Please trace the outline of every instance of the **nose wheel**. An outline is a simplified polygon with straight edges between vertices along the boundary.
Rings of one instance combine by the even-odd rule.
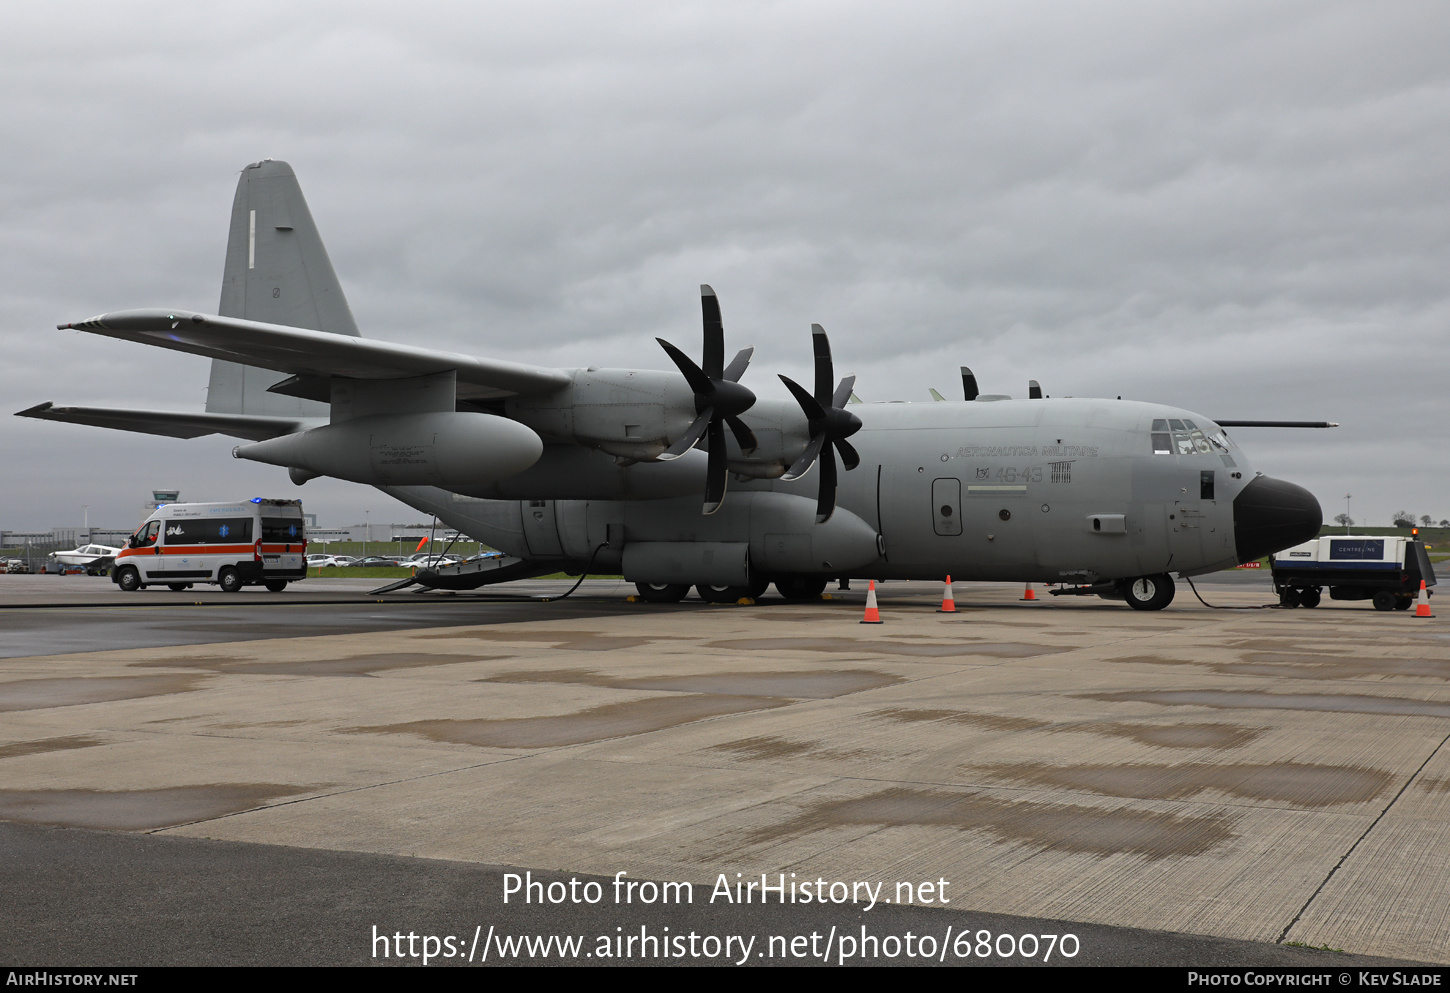
[[[1135,609],[1149,611],[1163,609],[1171,603],[1175,594],[1175,586],[1170,576],[1165,573],[1126,581],[1121,589],[1127,603]]]

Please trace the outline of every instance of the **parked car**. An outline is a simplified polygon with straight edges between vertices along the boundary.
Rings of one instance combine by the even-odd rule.
[[[369,556],[353,562],[351,565],[359,567],[379,567],[388,568],[399,567],[401,560],[396,556]]]
[[[344,567],[353,565],[359,561],[356,557],[343,555],[312,554],[307,556],[307,568],[328,567]]]

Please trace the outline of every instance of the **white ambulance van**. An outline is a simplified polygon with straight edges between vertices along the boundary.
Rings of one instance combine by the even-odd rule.
[[[110,579],[125,591],[136,591],[148,585],[165,585],[174,591],[186,590],[196,583],[217,584],[225,592],[235,592],[248,585],[263,585],[271,592],[281,592],[289,582],[306,578],[306,535],[301,503],[297,500],[255,498],[241,503],[180,503],[158,506],[115,557]]]

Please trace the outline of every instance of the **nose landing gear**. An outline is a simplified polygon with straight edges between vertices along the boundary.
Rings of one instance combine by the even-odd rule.
[[[1171,603],[1175,594],[1175,584],[1167,573],[1124,581],[1119,588],[1127,603],[1135,609],[1149,611],[1163,609]]]

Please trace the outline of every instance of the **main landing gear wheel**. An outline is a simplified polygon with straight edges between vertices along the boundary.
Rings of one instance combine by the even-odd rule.
[[[805,601],[818,600],[825,589],[828,582],[827,578],[805,576],[779,578],[775,580],[776,589],[785,599],[793,601]]]
[[[1175,588],[1173,581],[1166,573],[1127,581],[1122,588],[1125,599],[1130,606],[1138,610],[1160,610],[1168,606],[1174,598]]]
[[[118,584],[121,590],[128,592],[138,591],[142,588],[139,573],[136,568],[128,566],[122,568],[118,574]]]
[[[680,601],[688,594],[690,586],[681,584],[661,584],[635,583],[637,590],[641,598],[647,602],[662,603],[675,603]]]
[[[710,603],[725,604],[733,604],[743,598],[751,598],[751,588],[747,586],[717,586],[705,584],[699,584],[695,587],[701,598]]]
[[[1299,590],[1299,596],[1301,605],[1306,608],[1313,608],[1318,606],[1321,601],[1321,590],[1312,587]]]
[[[222,592],[233,593],[240,591],[244,585],[242,578],[235,568],[225,566],[218,575],[218,582]]]
[[[1405,596],[1399,596],[1395,605],[1395,610],[1408,610],[1415,604],[1415,597]]]
[[[1382,590],[1375,593],[1372,599],[1372,603],[1376,610],[1383,611],[1390,611],[1396,608],[1399,597],[1388,591]]]
[[[284,591],[288,584],[288,580],[278,579],[265,580],[265,587],[269,592],[278,593]]]
[[[1281,607],[1292,609],[1301,606],[1302,601],[1301,596],[1301,591],[1291,588],[1285,588],[1280,593],[1279,601]]]

